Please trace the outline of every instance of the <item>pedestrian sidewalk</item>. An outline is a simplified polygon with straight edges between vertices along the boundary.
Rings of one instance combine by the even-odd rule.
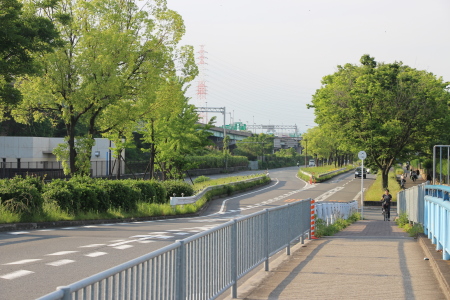
[[[356,222],[334,236],[311,240],[303,245],[299,243],[292,248],[290,256],[283,255],[271,262],[269,272],[260,271],[238,287],[238,299],[254,300],[259,299],[450,299],[448,288],[450,277],[450,265],[441,259],[427,239],[409,237],[405,232],[398,228],[395,222],[383,221],[380,207],[364,207],[364,220]],[[398,215],[392,209],[391,220]]]

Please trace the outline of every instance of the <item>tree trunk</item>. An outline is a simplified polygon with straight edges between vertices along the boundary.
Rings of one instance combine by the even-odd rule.
[[[383,189],[387,189],[388,187],[388,180],[390,167],[384,166],[383,165],[382,172],[382,185]]]
[[[76,174],[77,170],[75,163],[76,161],[77,153],[75,147],[75,122],[72,117],[72,119],[69,124],[66,125],[68,137],[69,155],[69,163],[70,175],[72,175]]]

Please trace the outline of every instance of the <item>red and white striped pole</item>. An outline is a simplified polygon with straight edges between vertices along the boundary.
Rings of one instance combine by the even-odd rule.
[[[310,239],[316,239],[315,234],[315,217],[316,211],[315,200],[313,199],[311,199],[311,217],[310,221],[311,226],[310,230],[311,234],[310,235]]]

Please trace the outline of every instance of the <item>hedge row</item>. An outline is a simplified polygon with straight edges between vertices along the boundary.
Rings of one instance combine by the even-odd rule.
[[[42,209],[44,203],[55,203],[63,210],[72,213],[93,211],[104,212],[111,208],[122,209],[126,211],[130,211],[135,210],[139,202],[158,203],[167,203],[172,194],[190,196],[194,193],[193,188],[189,184],[182,181],[169,181],[161,182],[153,180],[149,181],[139,180],[117,180],[95,179],[87,177],[75,177],[68,180],[64,180],[58,179],[46,184],[41,180],[35,177],[26,176],[26,178],[16,177],[12,179],[6,179],[0,180],[0,206],[12,212],[16,212],[24,214],[38,211]]]
[[[225,158],[223,155],[219,156],[207,156],[195,156],[187,157],[188,161],[196,164],[198,169],[217,168],[225,168]],[[249,163],[248,158],[244,156],[227,156],[227,167],[237,167],[242,166],[246,167]]]

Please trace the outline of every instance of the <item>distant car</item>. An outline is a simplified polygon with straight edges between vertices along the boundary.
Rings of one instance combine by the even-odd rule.
[[[355,178],[363,176],[364,180],[366,177],[367,172],[366,168],[362,168],[364,169],[361,171],[361,167],[359,167],[355,169]]]
[[[314,159],[310,159],[309,162],[309,166],[311,167],[315,167],[315,160]]]

